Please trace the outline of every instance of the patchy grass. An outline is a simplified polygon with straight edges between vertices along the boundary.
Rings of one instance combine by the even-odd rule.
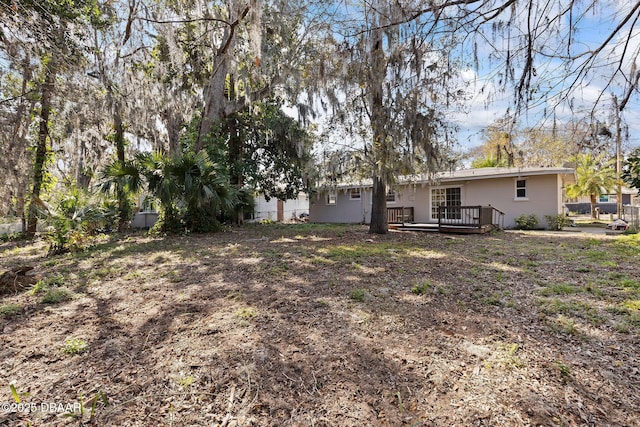
[[[6,270],[17,265],[33,265],[40,281],[29,290],[1,297],[0,310],[4,375],[40,401],[77,401],[79,395],[93,397],[87,408],[110,397],[98,412],[77,416],[76,423],[103,425],[328,425],[570,425],[584,421],[595,425],[634,425],[640,405],[637,390],[637,349],[640,345],[640,288],[637,271],[640,236],[593,237],[580,233],[509,232],[464,236],[412,233],[369,234],[364,226],[253,224],[210,235],[154,237],[138,234],[107,236],[85,251],[47,258],[44,243],[0,242],[0,267]],[[59,425],[62,421],[54,414],[0,414],[0,425]]]
[[[545,296],[558,295],[569,295],[578,293],[583,292],[583,289],[580,287],[570,283],[562,283],[558,284],[554,284],[546,285],[544,289],[542,289],[540,293]]]
[[[49,289],[45,292],[40,301],[43,304],[57,304],[64,301],[71,300],[72,294],[68,289],[64,288],[56,288],[54,289]]]
[[[364,302],[367,295],[367,293],[366,289],[362,288],[355,288],[357,289],[352,289],[349,296],[353,300],[359,302]]]
[[[605,320],[593,302],[589,301],[573,300],[564,300],[557,298],[545,298],[538,301],[543,312],[549,315],[562,315],[579,317],[589,321],[596,325],[602,324]]]
[[[244,320],[250,320],[255,318],[258,314],[257,310],[253,307],[242,307],[235,312],[235,314],[239,319]]]
[[[504,291],[502,292],[494,292],[489,295],[482,298],[481,299],[482,303],[488,305],[499,306],[503,304],[503,298],[507,297],[510,295],[508,291]]]
[[[552,319],[548,321],[549,328],[553,331],[569,335],[580,335],[580,331],[574,318],[568,317],[564,315],[558,315],[557,317]]]
[[[427,294],[432,287],[432,284],[428,281],[424,281],[420,283],[416,282],[413,286],[411,290],[412,293],[418,295],[423,295]]]
[[[8,304],[0,305],[0,318],[11,317],[21,313],[22,311],[22,306],[18,304],[14,303],[10,303]]]
[[[62,352],[69,355],[75,355],[83,353],[88,350],[88,344],[83,340],[79,338],[67,338],[62,348]]]

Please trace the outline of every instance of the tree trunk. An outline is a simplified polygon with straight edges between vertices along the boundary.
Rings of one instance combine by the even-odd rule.
[[[28,170],[22,170],[19,165],[23,164],[22,158],[27,152],[27,144],[26,140],[29,127],[29,117],[27,110],[33,111],[34,105],[34,100],[29,107],[24,99],[19,104],[15,117],[15,121],[13,131],[14,138],[9,141],[9,157],[10,161],[14,162],[12,169],[16,191],[16,203],[15,210],[16,216],[21,220],[21,229],[22,233],[26,233],[28,224],[27,213],[25,210],[25,200],[28,184]],[[28,88],[28,84],[31,80],[31,71],[30,56],[26,55],[23,64],[23,72],[21,93],[26,93]]]
[[[596,195],[592,194],[591,196],[590,194],[591,213],[592,220],[597,218],[597,213],[596,209],[597,209]]]
[[[226,78],[228,73],[228,61],[225,55],[214,57],[214,71],[204,91],[205,104],[198,134],[195,150],[200,151],[204,147],[207,137],[213,129],[215,123],[221,123],[225,116],[225,105],[228,95],[225,89]]]
[[[114,111],[113,114],[117,160],[123,168],[125,164],[125,146],[124,127],[120,110],[120,102],[115,102],[113,106]],[[125,189],[118,185],[116,189],[118,204],[119,217],[118,222],[118,231],[123,231],[127,229],[129,224],[131,211],[128,195]]]
[[[383,100],[383,85],[386,75],[386,70],[382,39],[382,30],[378,28],[372,31],[370,53],[372,63],[368,77],[369,81],[371,121],[373,136],[372,151],[374,162],[372,201],[372,209],[369,233],[384,234],[388,233],[388,221],[386,211],[386,192],[389,176],[388,169],[388,139],[386,135],[385,126],[388,119],[385,115]]]
[[[204,93],[205,105],[196,143],[196,151],[200,151],[204,146],[206,138],[211,131],[216,122],[221,123],[227,115],[233,112],[235,104],[232,94],[234,83],[230,83],[227,92],[227,77],[229,73],[230,60],[229,57],[234,50],[236,42],[236,27],[241,24],[251,9],[252,5],[244,5],[242,10],[236,11],[231,10],[236,7],[238,2],[232,2],[229,6],[231,14],[238,13],[233,21],[230,22],[223,40],[214,57],[213,62],[213,72],[205,88]]]
[[[88,189],[91,182],[92,176],[85,173],[86,171],[85,159],[87,150],[84,142],[80,142],[79,147],[79,157],[77,170],[76,175],[76,181],[79,187],[84,189]]]
[[[385,181],[374,175],[373,179],[372,196],[371,219],[369,233],[382,234],[386,234],[388,231],[388,219],[386,209],[386,186]]]
[[[119,103],[115,103],[113,116],[114,122],[114,126],[117,158],[120,164],[124,166],[125,158],[125,147],[124,128],[120,111],[120,107]]]
[[[28,222],[25,213],[25,189],[21,186],[18,191],[16,205],[16,216],[20,218],[21,223],[21,227],[22,233],[25,233],[25,229],[26,231]]]
[[[170,155],[177,155],[180,151],[180,132],[184,123],[180,114],[169,108],[168,108],[162,114],[168,134],[168,151]]]
[[[56,67],[53,58],[45,69],[45,81],[42,85],[40,119],[37,143],[34,162],[33,183],[30,199],[26,235],[33,236],[37,229],[37,210],[36,206],[41,205],[40,198],[45,170],[49,136],[49,119],[52,106],[52,98],[55,87],[56,71]]]

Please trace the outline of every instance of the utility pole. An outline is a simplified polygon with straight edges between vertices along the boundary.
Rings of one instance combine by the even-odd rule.
[[[618,104],[618,100],[616,95],[613,96],[613,101],[616,117],[616,169],[617,193],[616,197],[617,201],[617,218],[621,219],[623,213],[622,204],[622,183],[621,172],[622,166],[621,161],[621,126],[620,109]]]

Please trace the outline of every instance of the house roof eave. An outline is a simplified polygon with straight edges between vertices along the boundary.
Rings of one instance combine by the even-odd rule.
[[[566,180],[571,182],[575,181],[575,169],[563,167],[557,167],[555,168],[484,168],[460,170],[449,172],[442,172],[433,176],[432,178],[427,178],[423,176],[404,176],[398,178],[398,184],[402,185],[419,184],[417,185],[434,184],[440,184],[449,182],[479,180],[486,179],[511,178],[534,176],[555,175],[560,175]],[[370,188],[372,185],[372,180],[368,179],[364,179],[357,182],[344,182],[333,185],[330,187],[339,190],[347,190],[353,188]]]

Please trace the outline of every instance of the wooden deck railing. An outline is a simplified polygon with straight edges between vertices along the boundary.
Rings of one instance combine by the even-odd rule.
[[[414,222],[414,207],[388,207],[387,210],[388,224],[401,224],[407,222]]]
[[[488,226],[493,226],[499,228],[503,228],[504,216],[503,212],[491,206],[447,206],[443,205],[438,207],[438,223],[439,227],[446,226],[452,226],[474,228],[480,228]]]

